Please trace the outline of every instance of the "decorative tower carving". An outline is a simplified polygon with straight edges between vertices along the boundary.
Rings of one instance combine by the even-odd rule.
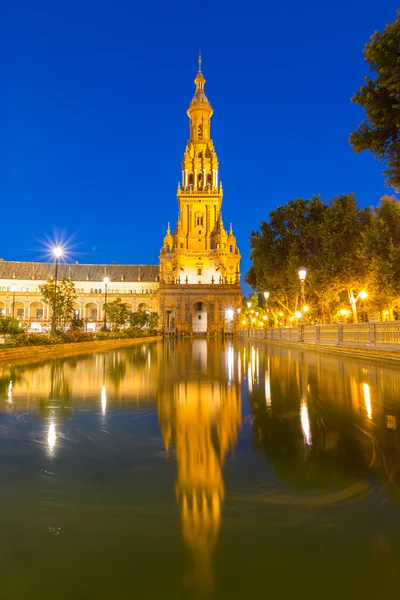
[[[221,211],[223,192],[219,177],[219,167],[218,160],[211,137],[211,119],[213,111],[204,90],[206,80],[202,72],[202,61],[200,56],[198,70],[194,81],[196,89],[188,110],[190,138],[187,143],[182,163],[182,182],[178,187],[177,193],[179,212],[177,227],[167,245],[167,236],[160,254],[161,281],[167,283],[178,282],[178,275],[181,282],[187,281],[191,284],[211,284],[213,280],[217,283],[238,284],[240,271],[240,253],[231,229],[228,237],[223,225]]]

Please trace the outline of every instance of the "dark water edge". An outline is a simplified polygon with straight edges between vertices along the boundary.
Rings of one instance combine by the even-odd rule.
[[[0,591],[7,600],[31,598],[73,599],[109,598],[234,599],[263,594],[278,598],[397,598],[400,587],[400,420],[400,369],[387,365],[242,341],[173,341],[164,343],[144,343],[138,347],[26,366],[0,368],[0,520],[2,539],[0,546]]]

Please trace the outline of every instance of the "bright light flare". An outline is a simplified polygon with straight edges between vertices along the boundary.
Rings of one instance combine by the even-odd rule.
[[[51,423],[49,427],[49,429],[47,439],[49,450],[52,455],[54,448],[56,444],[56,431],[55,424]]]
[[[59,246],[55,246],[52,250],[53,255],[58,259],[59,258],[64,254],[63,248]]]
[[[107,396],[106,387],[107,386],[103,385],[101,391],[101,399],[102,413],[105,414],[107,405]]]
[[[233,309],[230,308],[226,310],[225,315],[228,320],[232,320],[234,316],[234,312]]]
[[[368,293],[364,290],[362,290],[359,295],[360,298],[362,299],[366,299],[368,297]]]
[[[308,409],[306,401],[303,399],[301,402],[301,412],[300,410],[301,418],[301,425],[303,433],[305,444],[310,446],[312,444],[311,439],[310,423],[309,420]]]
[[[363,390],[365,405],[367,413],[368,419],[372,419],[372,409],[370,393],[370,387],[367,383],[363,383]]]
[[[295,312],[295,316],[298,320],[299,319],[302,317],[302,313],[298,311]]]

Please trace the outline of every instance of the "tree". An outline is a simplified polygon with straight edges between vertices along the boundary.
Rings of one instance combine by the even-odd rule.
[[[106,313],[107,317],[112,324],[115,331],[118,331],[120,327],[126,323],[128,318],[128,310],[127,305],[122,303],[121,299],[118,296],[114,301],[104,304],[104,309]]]
[[[54,279],[50,279],[49,282],[40,286],[43,301],[51,307],[56,313],[56,327],[60,324],[64,326],[72,319],[74,302],[76,299],[76,295],[74,287],[74,282],[65,277],[57,282],[57,290],[55,290],[55,283]]]
[[[318,318],[323,322],[332,322],[333,315],[343,301],[350,302],[353,308],[353,320],[358,321],[354,294],[364,288],[368,280],[368,264],[364,251],[364,238],[371,221],[370,209],[358,209],[354,194],[337,197],[325,205],[317,195],[311,199],[297,199],[277,208],[269,214],[269,220],[261,223],[260,231],[251,233],[251,255],[252,265],[246,276],[246,281],[257,291],[269,290],[270,294],[268,305],[275,321],[281,316],[279,312],[285,311],[292,316],[300,309],[300,286],[298,270],[301,265],[307,267],[307,276],[305,284],[306,303],[309,309],[308,318],[312,321]]]
[[[135,330],[138,332],[142,332],[146,331],[150,334],[154,334],[157,332],[159,316],[157,313],[148,311],[136,311],[131,314],[129,322],[131,329]]]
[[[26,327],[17,319],[13,319],[12,317],[6,316],[0,316],[0,335],[7,334],[15,334],[22,333],[26,331]]]
[[[368,75],[365,79],[366,82],[353,97],[352,101],[363,107],[367,120],[362,121],[358,129],[350,134],[350,144],[356,153],[369,149],[379,161],[385,162],[388,168],[384,172],[388,183],[396,188],[400,188],[400,10],[397,19],[387,25],[383,33],[376,31],[364,48],[364,56],[375,76],[372,80]]]
[[[400,202],[394,198],[386,196],[381,199],[380,204],[374,212],[372,219],[373,226],[369,229],[365,239],[365,251],[373,276],[373,285],[374,295],[372,299],[378,310],[388,309],[390,320],[394,318],[393,311],[400,308]]]

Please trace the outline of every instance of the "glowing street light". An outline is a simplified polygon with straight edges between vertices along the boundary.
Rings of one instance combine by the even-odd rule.
[[[247,307],[250,309],[252,305],[251,301],[248,301],[247,303]]]
[[[302,313],[300,311],[296,311],[295,314],[296,319],[300,319],[302,317]]]
[[[364,290],[363,290],[359,293],[359,297],[364,300],[365,299],[368,297],[368,293]]]
[[[106,310],[107,298],[107,287],[110,280],[109,277],[105,277],[104,276],[103,281],[105,285],[105,291],[104,310],[104,321],[103,330],[106,331],[107,329],[107,314]]]
[[[301,302],[304,306],[305,302],[304,287],[307,274],[307,269],[304,267],[300,267],[298,270],[298,275],[300,280],[301,292]]]
[[[58,272],[58,262],[64,251],[60,246],[56,246],[52,249],[52,253],[55,258],[55,284],[53,302],[53,310],[51,328],[51,333],[54,334],[56,333],[57,323],[57,316],[56,312],[57,306],[57,294]]]

